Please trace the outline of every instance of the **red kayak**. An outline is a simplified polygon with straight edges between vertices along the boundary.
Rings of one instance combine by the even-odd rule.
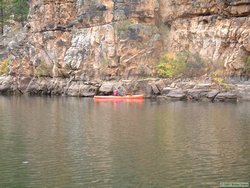
[[[94,100],[103,100],[101,101],[108,100],[132,100],[137,99],[135,100],[140,100],[144,99],[144,96],[142,95],[127,95],[125,96],[94,96]]]

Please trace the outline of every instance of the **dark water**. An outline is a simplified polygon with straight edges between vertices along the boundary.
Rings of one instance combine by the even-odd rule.
[[[187,103],[177,102],[159,103],[147,101],[143,103],[130,103],[126,102],[114,103],[94,103],[92,99],[66,98],[11,97],[0,97],[0,188],[8,188],[76,188],[80,187],[93,188],[105,187],[124,188],[140,188],[219,187],[219,183],[225,181],[250,182],[250,103],[235,104]]]

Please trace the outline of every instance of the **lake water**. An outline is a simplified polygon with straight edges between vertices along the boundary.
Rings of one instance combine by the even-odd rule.
[[[226,103],[155,102],[149,101],[132,103],[126,102],[104,102],[94,103],[93,99],[73,98],[26,97],[0,97],[0,188],[76,188],[81,187],[92,188],[176,188],[185,187],[189,188],[212,187],[219,187],[219,183],[229,181],[250,182],[250,103],[242,103],[238,104]]]

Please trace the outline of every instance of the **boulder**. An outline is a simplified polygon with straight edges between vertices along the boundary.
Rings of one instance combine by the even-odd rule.
[[[162,91],[166,86],[167,82],[166,84],[167,81],[163,80],[159,80],[155,82],[155,83],[157,87],[160,91],[161,93]]]
[[[66,86],[67,84],[65,79],[54,79],[50,81],[49,87],[48,89],[51,95],[63,95],[64,91],[66,90]]]
[[[159,95],[160,93],[160,91],[156,84],[152,83],[154,84],[150,84],[153,92],[155,95]]]
[[[51,78],[34,78],[36,77],[32,78],[28,85],[26,89],[24,90],[22,90],[22,92],[26,92],[27,94],[34,95],[50,95],[49,86],[50,88]],[[26,82],[23,87],[23,88],[24,89],[27,83],[28,82]]]
[[[21,77],[18,82],[18,89],[23,92],[26,90],[29,85],[29,84],[32,79],[31,77]]]
[[[194,89],[210,89],[212,86],[212,84],[208,83],[204,84],[199,84],[195,85]]]
[[[167,87],[163,88],[163,89],[161,94],[164,95],[170,94],[169,93],[170,91],[175,90],[177,89],[175,88],[170,87]]]
[[[146,97],[144,98],[151,98],[153,94],[153,91],[151,85],[149,84],[149,80],[143,79],[142,80],[138,80],[133,86],[132,90],[133,94],[142,94]]]
[[[79,96],[79,84],[76,82],[72,82],[70,86],[68,88],[66,94],[67,96],[71,96],[74,97]]]
[[[206,97],[206,95],[208,91],[207,89],[191,89],[187,91],[188,98],[192,100],[200,100],[202,98]]]
[[[109,95],[113,93],[113,91],[114,83],[112,82],[104,82],[99,89],[99,93],[106,95]]]
[[[79,91],[79,96],[82,97],[92,97],[97,94],[98,89],[99,88],[91,85],[86,85],[82,84],[81,86],[80,84]]]
[[[184,90],[178,89],[174,90],[171,90],[167,95],[166,94],[167,98],[177,100],[186,100],[187,99],[187,95],[182,91]]]
[[[11,85],[8,83],[4,83],[0,85],[0,94],[7,94],[11,89]]]
[[[30,82],[28,86],[25,91],[27,93],[31,95],[38,95],[39,93],[38,89],[39,87],[39,83],[38,79],[34,77]]]
[[[215,101],[228,102],[236,102],[238,97],[235,93],[227,92],[223,92],[225,93],[220,93],[215,97]]]
[[[213,91],[209,91],[206,96],[206,97],[212,101],[214,101],[215,97],[221,92],[218,90],[211,90]]]

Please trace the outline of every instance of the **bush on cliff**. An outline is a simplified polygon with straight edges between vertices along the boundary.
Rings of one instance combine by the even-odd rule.
[[[42,63],[37,67],[35,68],[34,72],[34,76],[39,77],[51,77],[52,73],[51,72],[51,68],[47,65],[43,63]]]
[[[165,78],[172,78],[181,76],[182,77],[189,77],[187,78],[197,77],[202,75],[206,73],[206,65],[202,58],[201,58],[199,54],[194,54],[187,52],[182,52],[176,54],[172,53],[168,53],[162,56],[158,62],[157,61],[156,69],[159,76]]]
[[[178,54],[168,53],[164,55],[163,55],[157,63],[156,69],[159,76],[165,78],[172,78],[178,76],[179,76],[183,73],[186,68],[186,56],[183,54]]]
[[[0,65],[0,75],[7,74],[9,71],[9,61],[10,60],[6,59],[2,61]]]
[[[211,74],[209,74],[213,83],[221,89],[225,90],[229,90],[233,88],[233,86],[227,82],[226,78],[226,74],[225,70],[221,69],[223,68],[218,68],[218,69],[211,72],[209,73]]]
[[[216,70],[211,72],[210,75],[211,78],[214,83],[218,85],[222,85],[225,81],[225,77],[224,73],[225,74],[223,69],[218,69]]]

